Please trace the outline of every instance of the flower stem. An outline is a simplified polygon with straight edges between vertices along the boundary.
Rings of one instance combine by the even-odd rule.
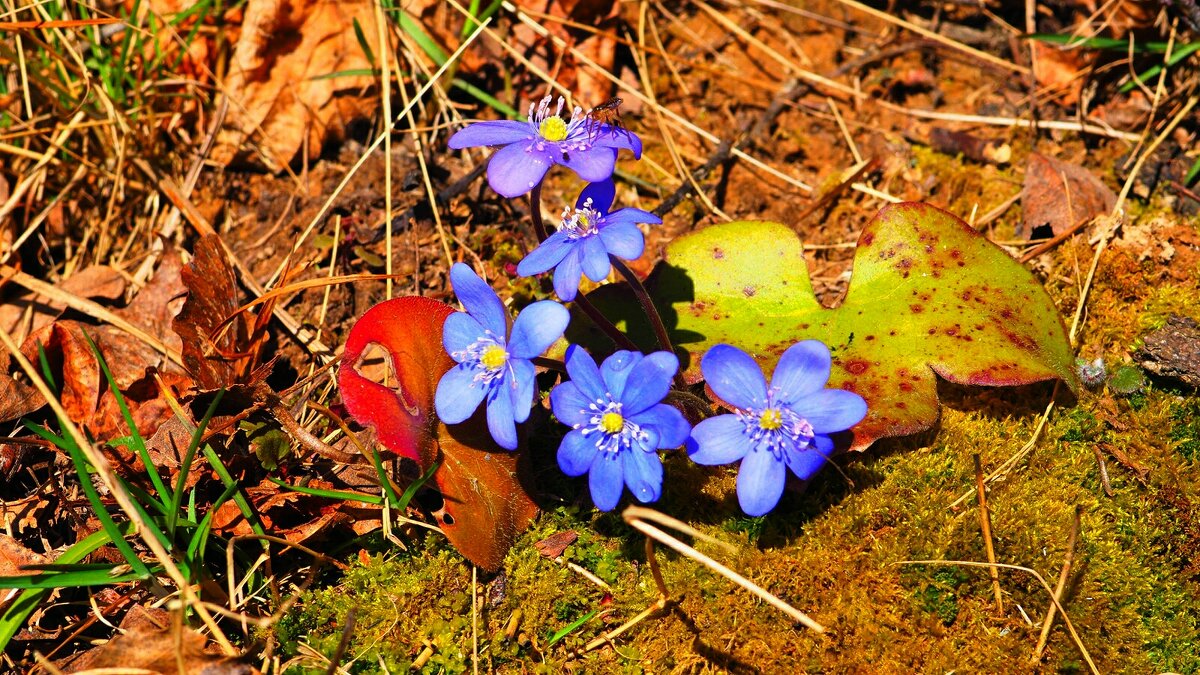
[[[614,256],[609,255],[611,263],[626,280],[637,298],[648,318],[654,331],[660,349],[675,354],[674,349],[661,316],[641,281],[631,269],[620,259]],[[683,379],[682,373],[678,372],[675,375],[675,384],[677,389],[683,389],[687,386]]]
[[[580,308],[618,347],[633,351],[640,351],[636,344],[631,340],[580,293],[578,293],[573,303]],[[542,217],[541,206],[541,191],[542,183],[538,182],[529,194],[529,203],[531,216],[539,243],[544,242],[549,235]]]

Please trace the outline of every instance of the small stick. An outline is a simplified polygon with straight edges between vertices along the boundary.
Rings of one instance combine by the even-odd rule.
[[[665,608],[670,601],[670,595],[667,589],[656,558],[654,548],[654,539],[647,537],[645,541],[647,560],[659,593],[659,599],[637,615],[616,628],[590,641],[583,650],[584,654],[610,642],[630,628],[657,612]]]
[[[1025,264],[1044,253],[1047,252],[1075,234],[1087,225],[1092,222],[1093,218],[1085,218],[1047,241],[1039,245],[1022,255],[1018,262]]]
[[[1093,445],[1092,450],[1097,461],[1101,479],[1102,488],[1106,496],[1110,498],[1114,496],[1107,470],[1106,462],[1102,454],[1097,446]]]
[[[997,612],[1003,613],[1004,609],[1002,596],[996,564],[996,558],[991,531],[990,512],[988,506],[980,457],[977,452],[973,457],[979,508],[979,516],[988,562],[993,566],[989,566],[989,574],[991,578],[994,594]]]
[[[353,632],[355,626],[357,613],[357,607],[351,606],[347,613],[343,628],[341,637],[333,655],[325,672],[325,675],[334,675],[338,669],[338,665],[345,653],[349,645],[350,638]]]
[[[1040,661],[1045,648],[1057,609],[1063,598],[1064,589],[1071,570],[1079,530],[1082,507],[1077,506],[1075,510],[1063,564],[1053,595],[1054,601],[1049,605],[1040,636],[1030,661],[1035,664]]]

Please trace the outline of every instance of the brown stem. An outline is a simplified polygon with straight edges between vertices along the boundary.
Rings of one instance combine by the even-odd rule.
[[[530,212],[539,244],[545,241],[549,235],[542,217],[541,206],[541,193],[542,183],[538,182],[529,194],[529,200]]]
[[[620,259],[610,255],[610,262],[626,280],[637,298],[648,318],[655,334],[660,349],[674,355],[674,349],[661,316],[644,286],[633,271]],[[681,389],[687,388],[681,372],[677,371],[674,378],[676,388]]]

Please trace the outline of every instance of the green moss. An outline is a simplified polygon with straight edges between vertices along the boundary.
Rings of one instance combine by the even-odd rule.
[[[1191,399],[1183,402],[1171,403],[1170,416],[1172,425],[1169,435],[1170,440],[1175,444],[1175,449],[1181,456],[1190,461],[1200,460],[1200,402],[1195,399]]]

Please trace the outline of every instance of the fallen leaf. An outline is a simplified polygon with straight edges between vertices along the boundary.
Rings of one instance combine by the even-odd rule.
[[[138,669],[166,675],[180,673],[184,675],[250,675],[260,672],[253,667],[239,662],[237,658],[210,653],[205,650],[208,640],[205,636],[189,628],[176,629],[182,632],[177,634],[171,629],[159,629],[150,621],[139,621],[115,638],[72,659],[65,667],[65,672],[73,673],[106,668],[122,672],[134,671]]]
[[[1057,98],[1059,105],[1072,106],[1078,103],[1086,78],[1080,72],[1089,67],[1096,59],[1096,51],[1075,48],[1071,49],[1037,40],[1029,40],[1033,50],[1033,72],[1035,79],[1040,86],[1049,91],[1050,96]]]
[[[1058,234],[1078,223],[1111,212],[1117,197],[1100,179],[1083,167],[1031,152],[1028,161],[1021,198],[1024,215],[1023,221],[1017,227],[1017,237],[1031,238],[1037,228],[1048,224],[1054,234]]]
[[[376,114],[378,94],[364,94],[378,83],[378,77],[362,73],[375,67],[367,57],[354,29],[356,21],[373,56],[380,54],[374,4],[365,0],[330,2],[326,0],[296,0],[282,4],[273,0],[248,0],[240,35],[235,46],[224,88],[231,101],[228,115],[212,153],[214,160],[224,165],[236,160],[262,161],[271,171],[282,171],[306,145],[309,159],[316,159],[327,142],[338,138],[348,121]],[[262,153],[256,157],[243,152],[249,140]]]
[[[849,288],[841,305],[825,309],[814,296],[799,240],[791,228],[777,223],[739,222],[717,225],[680,237],[668,247],[664,263],[652,280],[652,294],[664,311],[676,345],[685,349],[684,376],[690,383],[701,380],[700,359],[713,344],[728,343],[747,351],[769,372],[781,354],[800,339],[821,339],[834,354],[829,387],[854,390],[867,400],[868,416],[852,430],[852,449],[863,450],[879,438],[912,434],[930,428],[940,416],[935,376],[961,385],[1010,386],[1059,379],[1076,389],[1073,355],[1058,311],[1036,277],[959,218],[925,203],[901,203],[885,207],[864,228],[857,245]]]
[[[553,559],[562,555],[567,548],[578,540],[578,533],[573,530],[564,531],[556,533],[536,543],[534,548],[544,557]]]
[[[442,325],[453,310],[443,303],[420,297],[390,299],[371,308],[354,324],[347,338],[338,377],[344,403],[355,421],[374,429],[381,443],[395,454],[417,460],[424,471],[440,460],[441,465],[432,477],[445,502],[436,515],[444,532],[458,551],[481,568],[491,571],[499,568],[516,537],[536,515],[537,508],[521,484],[517,453],[509,453],[495,445],[487,429],[484,409],[467,421],[449,428],[437,420],[433,402],[438,380],[454,364],[441,345]],[[372,345],[382,348],[389,355],[391,388],[361,373],[362,359]]]
[[[254,369],[261,342],[253,338],[254,315],[248,312],[238,313],[237,281],[217,235],[208,235],[197,241],[193,260],[181,270],[182,282],[189,292],[181,310],[172,323],[173,330],[182,340],[182,359],[185,367],[202,391],[210,391],[236,384],[255,384],[267,376],[267,368]]]

